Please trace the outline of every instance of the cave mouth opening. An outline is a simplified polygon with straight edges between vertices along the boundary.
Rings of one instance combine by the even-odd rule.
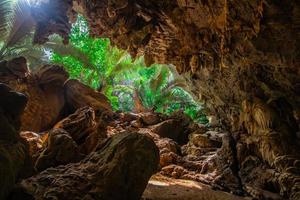
[[[106,95],[110,101],[114,110],[124,112],[140,112],[153,111],[166,114],[170,114],[176,111],[182,111],[198,123],[207,124],[208,121],[204,113],[204,107],[203,103],[197,102],[193,97],[186,82],[182,76],[178,74],[173,65],[160,64],[156,64],[146,67],[143,56],[138,56],[133,59],[127,51],[121,50],[111,45],[109,39],[103,38],[90,38],[88,25],[83,16],[78,15],[77,21],[73,23],[70,35],[70,41],[63,51],[57,47],[48,49],[50,51],[49,58],[51,63],[63,65],[65,69],[69,72],[70,78],[74,78]],[[57,34],[49,39],[56,42],[59,41]],[[74,50],[79,52],[75,55]]]

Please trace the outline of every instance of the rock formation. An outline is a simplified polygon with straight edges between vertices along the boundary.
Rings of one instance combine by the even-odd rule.
[[[97,126],[102,126],[99,124],[100,123],[95,121],[95,111],[90,107],[82,107],[75,112],[56,124],[53,128],[59,128],[63,129],[69,133],[72,138],[80,148],[82,153],[86,153],[87,154],[93,151],[101,137],[104,138],[106,137],[106,133],[103,131],[104,132],[99,132],[97,128]]]
[[[22,94],[18,93],[14,91],[6,85],[0,84],[0,148],[0,177],[1,175],[0,184],[0,199],[5,199],[13,188],[15,183],[19,178],[23,178],[32,173],[32,167],[29,155],[29,148],[26,142],[19,135],[21,116],[22,112],[23,112],[27,102],[27,98]]]
[[[6,70],[6,72],[0,74],[0,79],[2,83],[6,83],[15,90],[28,96],[28,102],[22,117],[22,125],[21,130],[38,132],[49,128],[55,124],[60,118],[60,115],[65,103],[64,99],[63,86],[64,82],[68,79],[68,74],[61,66],[52,66],[48,65],[44,66],[34,73],[30,72],[27,67],[26,60],[22,57],[11,60],[5,63],[0,64],[0,70],[2,71]]]
[[[157,148],[154,143],[149,137],[135,133],[122,133],[114,136],[99,144],[96,150],[80,162],[48,169],[35,176],[20,182],[23,189],[23,194],[13,194],[20,195],[30,194],[37,200],[48,199],[52,198],[59,199],[96,199],[109,200],[113,199],[120,200],[136,200],[140,199],[150,177],[157,169],[159,157]]]
[[[68,75],[62,67],[49,65],[45,65],[33,73],[29,72],[24,58],[18,58],[10,61],[1,62],[0,68],[1,72],[1,81],[6,83],[18,91],[26,93],[27,97],[20,93],[14,91],[5,84],[0,83],[0,135],[1,179],[0,199],[40,199],[51,198],[55,196],[59,199],[79,198],[102,199],[139,199],[143,192],[151,175],[158,169],[159,156],[157,148],[151,138],[131,131],[114,136],[107,139],[106,126],[112,119],[113,115],[110,104],[104,95],[84,85],[76,80],[68,80]],[[46,180],[56,180],[57,184],[50,188]],[[22,181],[19,185],[14,185],[32,174],[36,174],[28,179]],[[80,176],[87,179],[77,179]],[[66,188],[72,188],[73,193]],[[40,188],[33,188],[38,184]],[[21,127],[27,131],[21,131]]]
[[[85,106],[89,106],[93,108],[96,112],[97,115],[101,114],[104,111],[112,110],[110,103],[106,96],[103,94],[94,90],[91,88],[74,79],[71,79],[66,82],[64,86],[65,90],[65,94],[67,103],[71,109],[76,110]],[[98,100],[101,99],[101,101]]]
[[[61,165],[65,165],[73,162],[77,162],[81,160],[84,156],[80,153],[78,145],[76,143],[69,134],[69,133],[62,129],[54,129],[48,132],[48,139],[44,149],[40,154],[36,161],[35,166],[36,170],[41,171],[51,167],[55,167]]]
[[[102,94],[88,87],[76,80],[70,79],[68,74],[62,66],[46,65],[33,72],[30,72],[24,58],[20,57],[9,61],[4,61],[0,63],[0,81],[7,84],[15,90],[28,96],[28,102],[22,117],[22,125],[21,130],[39,132],[47,130],[64,117],[85,106],[91,106],[96,112],[96,117],[100,117],[105,114],[109,116],[112,109],[108,99]]]

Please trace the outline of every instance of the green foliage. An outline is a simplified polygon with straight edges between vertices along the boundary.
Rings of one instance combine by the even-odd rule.
[[[106,73],[108,69],[106,69],[106,53],[109,46],[109,39],[104,39],[98,38],[94,39],[89,36],[87,26],[87,22],[82,18],[84,17],[79,16],[77,22],[73,26],[70,37],[70,44],[66,46],[62,45],[61,41],[57,39],[57,36],[50,39],[51,42],[46,43],[46,47],[54,52],[51,56],[51,60],[53,63],[62,64],[69,72],[71,77],[78,79],[84,83],[94,88],[100,87],[101,80],[105,78]]]
[[[70,44],[64,47],[60,45],[61,41],[54,37],[46,44],[46,48],[52,50],[51,59],[52,63],[62,64],[69,72],[71,77],[79,80],[88,85],[105,93],[110,100],[112,105],[115,110],[128,111],[133,111],[137,107],[136,102],[140,102],[141,106],[146,110],[153,110],[168,114],[178,110],[182,110],[192,118],[200,123],[207,123],[207,119],[202,112],[202,106],[194,100],[187,90],[185,81],[178,75],[174,67],[170,65],[153,65],[147,68],[145,66],[143,56],[133,60],[127,52],[111,47],[109,40],[100,38],[90,38],[87,23],[83,17],[79,16],[77,21],[73,26],[71,31]]]
[[[41,47],[33,47],[31,40],[34,27],[34,23],[31,14],[31,9],[28,0],[20,0],[16,1],[10,0],[1,0],[0,5],[0,36],[1,34],[0,43],[0,60],[5,60],[11,59],[15,57],[22,56],[26,57],[29,62],[32,63],[42,59],[43,55],[42,51],[39,48]]]

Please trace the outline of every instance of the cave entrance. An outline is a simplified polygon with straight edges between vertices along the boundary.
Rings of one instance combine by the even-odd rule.
[[[125,51],[112,46],[109,39],[97,38],[92,38],[89,34],[89,30],[87,22],[83,16],[79,15],[76,22],[73,23],[70,35],[70,41],[68,45],[63,45],[62,41],[58,35],[54,35],[50,37],[50,41],[44,44],[45,51],[51,64],[62,65],[67,70],[71,78],[77,79],[83,83],[105,94],[110,101],[114,111],[127,112],[143,112],[152,111],[166,114],[170,114],[176,111],[182,111],[198,123],[207,124],[208,121],[203,111],[203,104],[194,99],[184,78],[180,76],[173,65],[154,64],[146,68],[143,56],[138,56],[134,59]]]

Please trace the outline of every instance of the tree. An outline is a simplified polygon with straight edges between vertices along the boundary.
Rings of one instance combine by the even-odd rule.
[[[177,110],[182,110],[194,119],[202,123],[206,123],[206,119],[202,112],[202,107],[199,103],[195,102],[191,95],[187,92],[188,88],[184,79],[179,76],[174,66],[170,65],[161,65],[155,64],[147,68],[145,65],[143,57],[138,57],[134,61],[127,52],[111,46],[108,39],[94,38],[90,38],[87,23],[82,16],[78,16],[77,22],[73,26],[71,32],[69,45],[63,46],[61,40],[56,36],[50,39],[51,42],[46,42],[45,47],[53,52],[51,59],[52,62],[64,65],[69,72],[72,78],[76,78],[88,85],[105,93],[110,100],[112,105],[115,110],[129,111],[138,110],[153,110],[164,113],[171,113]]]
[[[26,58],[32,67],[38,63],[46,62],[46,58],[44,56],[43,48],[40,46],[32,46],[32,38],[35,24],[33,19],[31,15],[31,10],[29,2],[26,0],[13,1],[11,0],[1,0],[0,5],[0,36],[1,34],[0,43],[0,60],[9,60],[16,57],[22,56]]]

